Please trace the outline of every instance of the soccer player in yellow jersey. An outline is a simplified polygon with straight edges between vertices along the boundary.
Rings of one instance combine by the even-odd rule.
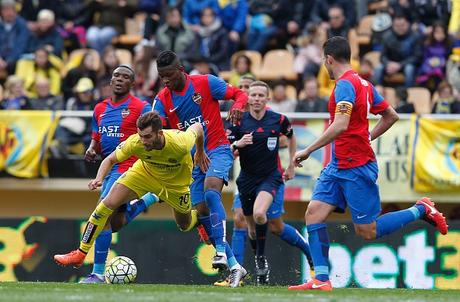
[[[191,211],[190,195],[189,186],[192,181],[193,162],[190,154],[192,149],[196,144],[196,151],[194,157],[195,163],[205,172],[209,167],[209,158],[205,155],[203,126],[199,123],[195,123],[185,131],[173,130],[163,130],[161,118],[155,110],[144,114],[137,121],[138,134],[132,135],[124,142],[102,162],[95,179],[90,181],[88,187],[93,190],[101,186],[104,178],[115,163],[120,162],[134,155],[139,158],[129,170],[120,176],[107,196],[98,205],[89,218],[78,249],[62,255],[55,255],[54,259],[59,265],[79,267],[83,264],[85,258],[94,241],[114,211],[126,201],[138,198],[150,191],[157,200],[162,200],[172,207],[176,222],[181,231],[190,231],[197,223],[196,211]]]

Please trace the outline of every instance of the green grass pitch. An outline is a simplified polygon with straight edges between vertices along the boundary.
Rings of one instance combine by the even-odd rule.
[[[332,293],[297,291],[288,291],[286,287],[273,286],[267,287],[261,287],[247,286],[235,289],[227,288],[219,288],[211,286],[185,285],[138,284],[126,285],[84,285],[72,283],[14,282],[2,282],[0,286],[0,301],[7,301],[12,302],[17,301],[38,302],[71,301],[120,302],[143,301],[182,302],[227,302],[259,301],[264,302],[298,302],[302,301],[327,302],[358,302],[362,301],[381,302],[395,301],[400,302],[431,302],[460,301],[460,290],[419,290],[397,289],[335,289]]]

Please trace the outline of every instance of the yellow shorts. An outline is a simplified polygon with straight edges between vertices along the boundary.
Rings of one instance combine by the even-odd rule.
[[[191,211],[190,192],[189,185],[179,186],[167,186],[169,184],[161,183],[146,171],[138,161],[127,171],[120,176],[116,182],[124,185],[136,193],[140,197],[149,192],[156,194],[160,199],[170,205],[172,208],[181,213],[187,213]]]

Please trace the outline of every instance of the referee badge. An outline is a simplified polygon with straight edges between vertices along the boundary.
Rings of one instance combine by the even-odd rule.
[[[130,113],[130,110],[126,108],[122,110],[121,113],[122,118],[126,118]]]
[[[267,141],[267,146],[270,151],[272,151],[276,148],[277,144],[277,137],[269,137]]]
[[[196,94],[195,92],[192,96],[192,100],[197,104],[200,105],[202,101],[202,97],[201,94],[196,92]]]

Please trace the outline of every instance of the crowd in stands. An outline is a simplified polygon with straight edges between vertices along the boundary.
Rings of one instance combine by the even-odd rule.
[[[268,81],[272,89],[271,108],[281,112],[327,112],[327,100],[335,84],[322,64],[322,43],[329,37],[339,35],[349,38],[352,51],[352,66],[362,77],[371,81],[400,113],[460,113],[460,0],[392,0],[384,1],[368,0],[92,0],[0,0],[0,109],[75,110],[92,110],[97,102],[109,96],[111,71],[120,63],[132,64],[137,76],[134,94],[151,102],[161,85],[155,66],[155,59],[160,50],[173,50],[179,55],[188,73],[209,73],[219,75],[235,86],[242,76],[251,76]],[[428,96],[428,104],[420,105],[420,95]]]

